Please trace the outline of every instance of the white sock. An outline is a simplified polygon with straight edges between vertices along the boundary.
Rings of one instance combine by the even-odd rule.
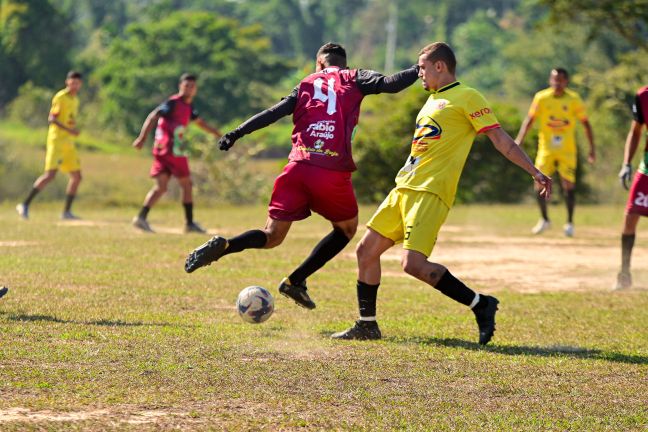
[[[480,294],[478,293],[477,292],[473,300],[469,306],[469,308],[473,309],[479,302],[480,298]]]

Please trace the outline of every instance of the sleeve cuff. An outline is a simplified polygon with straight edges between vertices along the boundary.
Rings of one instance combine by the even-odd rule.
[[[485,132],[494,129],[499,128],[502,126],[498,123],[492,125],[484,127],[477,132],[477,134],[481,134]]]

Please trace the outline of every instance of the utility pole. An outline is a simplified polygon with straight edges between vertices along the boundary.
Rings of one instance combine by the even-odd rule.
[[[384,69],[385,73],[390,73],[394,72],[395,56],[395,52],[397,44],[397,27],[398,15],[397,0],[389,0],[389,15],[386,27],[387,35],[386,42],[385,65]]]

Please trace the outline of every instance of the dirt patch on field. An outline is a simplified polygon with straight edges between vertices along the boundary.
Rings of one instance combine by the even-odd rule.
[[[20,247],[33,246],[38,244],[37,242],[25,241],[0,241],[0,247]]]
[[[118,421],[123,423],[136,424],[156,423],[161,418],[172,416],[175,417],[188,417],[189,413],[177,411],[163,410],[137,410],[133,411],[125,410],[124,411],[118,410],[100,409],[84,411],[79,411],[59,412],[48,410],[36,411],[25,408],[17,408],[19,407],[0,410],[0,424],[12,422],[79,422],[86,421],[107,420]]]
[[[508,289],[526,293],[560,291],[606,291],[612,288],[620,263],[620,246],[615,244],[616,232],[611,231],[591,232],[580,238],[532,237],[518,237],[474,234],[468,230],[452,229],[448,231],[444,228],[430,259],[447,266],[453,273],[484,291]],[[383,277],[410,277],[388,262],[400,262],[402,249],[399,245],[383,254]],[[635,246],[632,259],[636,264],[648,261],[648,250]],[[646,289],[648,282],[640,279],[635,275],[635,289]],[[346,253],[344,258],[356,260],[353,253]]]

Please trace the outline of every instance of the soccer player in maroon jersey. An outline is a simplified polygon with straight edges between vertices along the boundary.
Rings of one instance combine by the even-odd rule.
[[[197,91],[196,76],[185,73],[180,77],[178,93],[170,97],[150,113],[144,123],[139,135],[132,144],[136,149],[141,149],[153,127],[156,126],[155,139],[153,150],[154,161],[150,171],[150,176],[156,179],[156,183],[146,196],[142,209],[132,222],[135,227],[146,232],[153,232],[147,220],[148,213],[162,195],[166,192],[171,175],[177,178],[182,191],[182,199],[186,219],[185,232],[192,232],[205,233],[205,230],[193,221],[192,184],[186,149],[185,131],[190,121],[194,121],[201,129],[218,137],[223,136],[217,129],[207,124],[199,115],[192,104]]]
[[[267,126],[288,115],[293,114],[292,150],[289,156],[289,162],[276,180],[269,206],[269,215],[264,229],[251,230],[229,239],[216,236],[189,254],[184,269],[190,273],[226,255],[252,248],[272,248],[281,244],[294,221],[305,219],[314,211],[331,222],[333,229],[314,249],[308,258],[292,273],[281,282],[279,288],[280,293],[291,298],[299,305],[309,309],[315,308],[315,304],[307,294],[306,279],[340,252],[355,234],[358,222],[358,208],[351,181],[351,174],[356,169],[351,152],[352,139],[359,117],[361,102],[366,95],[398,92],[412,85],[417,79],[418,69],[416,65],[390,76],[367,70],[347,68],[345,49],[340,45],[328,42],[318,50],[316,57],[316,72],[305,78],[291,93],[276,105],[252,117],[220,139],[220,150],[228,150],[240,137]]]
[[[648,143],[647,141],[642,160],[632,183],[627,203],[621,239],[622,251],[622,261],[621,270],[617,276],[617,281],[614,289],[618,290],[630,288],[632,284],[630,269],[631,256],[636,236],[636,229],[640,216],[648,216]],[[642,135],[642,131],[648,122],[648,85],[638,89],[633,106],[633,118],[625,145],[623,165],[619,175],[623,187],[627,190],[632,172],[631,161],[638,147]]]

